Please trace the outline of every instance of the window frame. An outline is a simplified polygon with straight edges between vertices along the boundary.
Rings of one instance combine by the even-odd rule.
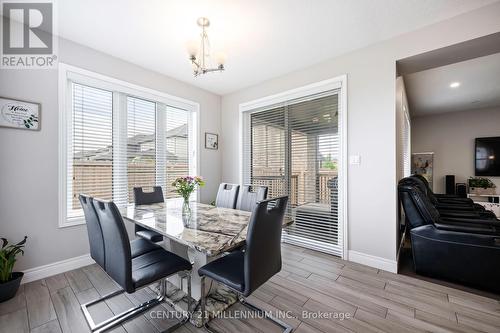
[[[338,209],[339,226],[342,230],[342,258],[348,261],[349,257],[348,216],[347,212],[348,202],[347,190],[348,166],[347,160],[348,144],[348,110],[347,97],[348,93],[347,80],[347,75],[343,74],[335,77],[278,93],[277,94],[264,97],[239,104],[239,121],[238,132],[239,140],[238,145],[239,155],[238,159],[239,163],[239,173],[240,183],[244,181],[245,176],[248,172],[247,157],[248,152],[245,149],[245,140],[249,140],[247,130],[248,120],[250,114],[286,105],[290,101],[302,98],[307,98],[311,96],[333,90],[339,90],[338,95],[340,100],[339,131],[340,131],[339,140],[341,140],[339,155],[339,162],[340,168],[338,176],[339,182],[339,190],[338,194],[339,198]]]
[[[85,224],[83,216],[75,217],[68,216],[67,202],[68,188],[67,178],[70,158],[72,159],[72,132],[73,110],[72,82],[113,92],[112,135],[113,139],[113,154],[126,154],[122,157],[113,157],[113,188],[118,180],[127,182],[126,144],[127,122],[126,101],[127,95],[185,110],[191,114],[192,131],[189,140],[189,155],[190,173],[198,175],[200,168],[200,111],[200,104],[195,102],[152,89],[143,87],[138,85],[63,63],[59,63],[58,90],[59,116],[59,141],[58,152],[59,158],[58,187],[58,224],[59,228]],[[113,200],[117,200],[122,206],[121,197],[115,197],[115,191],[113,191]],[[156,129],[161,128],[165,125],[157,120]],[[200,192],[196,191],[197,200],[199,200]],[[125,158],[125,163],[119,163],[122,158]]]

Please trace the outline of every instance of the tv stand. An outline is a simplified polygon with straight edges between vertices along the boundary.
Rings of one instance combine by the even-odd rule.
[[[485,207],[485,209],[490,210],[498,217],[496,218],[500,218],[500,203],[489,202],[492,201],[499,201],[500,199],[500,194],[481,194],[483,195],[475,194],[470,194],[469,192],[468,197],[470,198],[476,203],[481,205]],[[496,200],[492,200],[489,198],[496,198]]]

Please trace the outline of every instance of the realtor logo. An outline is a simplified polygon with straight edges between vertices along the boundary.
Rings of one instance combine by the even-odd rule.
[[[52,1],[31,3],[24,2],[2,1],[2,51],[1,68],[27,68],[31,69],[38,68],[55,68],[57,57],[55,54],[54,21],[54,7]]]

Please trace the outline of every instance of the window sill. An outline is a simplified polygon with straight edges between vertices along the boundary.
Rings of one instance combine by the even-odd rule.
[[[79,217],[77,218],[69,218],[59,222],[59,226],[58,226],[61,230],[61,228],[72,227],[86,224],[85,220],[83,217]]]

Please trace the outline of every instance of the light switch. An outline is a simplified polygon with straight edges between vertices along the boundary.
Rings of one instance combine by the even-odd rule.
[[[361,163],[361,159],[360,155],[353,155],[349,156],[349,164],[352,165],[360,165]]]

